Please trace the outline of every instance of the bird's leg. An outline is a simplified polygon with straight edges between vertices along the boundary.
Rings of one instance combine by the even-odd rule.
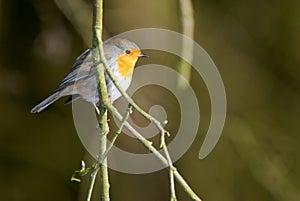
[[[97,105],[98,104],[93,104],[94,107],[98,115],[100,115],[100,111]]]

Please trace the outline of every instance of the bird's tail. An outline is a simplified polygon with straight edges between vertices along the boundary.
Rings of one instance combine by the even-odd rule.
[[[59,90],[58,92],[56,92],[51,95],[37,105],[33,108],[32,107],[31,113],[38,113],[45,109],[46,108],[57,100],[61,97]]]

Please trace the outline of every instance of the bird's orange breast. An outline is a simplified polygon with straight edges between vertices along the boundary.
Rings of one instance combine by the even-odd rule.
[[[126,77],[131,75],[134,68],[135,64],[136,63],[138,59],[138,55],[140,54],[140,50],[134,50],[129,54],[124,54],[122,55],[117,59],[118,71],[121,77]]]

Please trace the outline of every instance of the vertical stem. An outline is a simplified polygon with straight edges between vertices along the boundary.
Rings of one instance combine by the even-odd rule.
[[[100,110],[100,114],[98,119],[100,128],[99,141],[99,151],[98,162],[101,163],[100,166],[101,187],[102,195],[102,200],[104,201],[108,201],[110,200],[109,193],[109,186],[110,188],[109,181],[107,164],[107,159],[106,157],[103,161],[102,158],[106,151],[107,144],[107,140],[106,136],[109,130],[107,122],[107,111],[105,108],[101,107]]]
[[[194,36],[194,17],[192,0],[179,0],[179,3],[181,12],[182,32],[183,34],[193,40]],[[188,61],[188,60],[192,61],[193,59],[193,42],[185,39],[183,37],[182,46],[182,53],[181,58],[183,58]],[[183,75],[185,79],[189,82],[190,82],[191,76],[191,66],[188,64],[183,61],[182,59],[177,67],[177,69],[181,75]],[[179,79],[178,81],[178,85],[179,89],[186,89],[187,85]]]
[[[106,146],[107,142],[106,135],[108,133],[109,129],[107,122],[107,111],[104,106],[108,101],[107,89],[105,80],[104,69],[103,64],[100,64],[100,62],[105,60],[103,51],[102,42],[103,15],[103,0],[93,0],[93,57],[94,61],[97,65],[98,79],[99,82],[98,87],[99,97],[101,101],[99,101],[100,113],[98,119],[100,131],[99,138],[99,153],[98,160],[99,162],[106,150]],[[100,165],[101,182],[102,194],[102,201],[110,201],[109,194],[109,182],[107,164],[107,159],[105,159]]]
[[[170,179],[170,183],[171,201],[175,201],[177,200],[176,195],[175,189],[174,176],[174,171],[176,171],[176,169],[173,165],[173,163],[171,157],[167,148],[167,146],[165,140],[165,131],[162,131],[161,134],[161,143],[160,147],[162,147],[164,151],[166,159],[168,163]]]
[[[99,168],[97,168],[92,172],[91,177],[91,179],[90,186],[88,190],[88,192],[87,201],[90,201],[92,196],[93,190],[95,184],[95,180],[98,172],[99,170]]]
[[[103,23],[102,19],[103,17],[103,0],[93,0],[93,28],[92,26],[93,34],[93,40],[92,42],[93,48],[97,48],[101,43],[102,45],[102,31]],[[95,56],[99,58],[99,55],[95,55]]]
[[[174,168],[170,167],[169,174],[170,178],[170,182],[171,196],[171,201],[175,201],[177,200],[176,195],[175,189],[174,174]]]

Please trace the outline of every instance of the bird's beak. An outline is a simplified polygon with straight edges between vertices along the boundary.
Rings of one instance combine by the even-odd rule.
[[[139,57],[148,57],[150,56],[141,52],[138,56]]]

